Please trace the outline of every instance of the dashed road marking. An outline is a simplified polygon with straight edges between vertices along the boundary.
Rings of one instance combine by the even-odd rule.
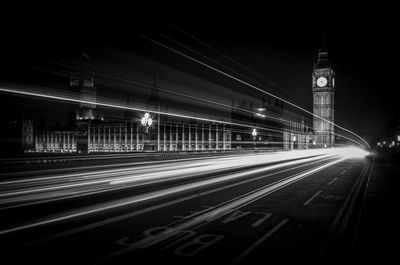
[[[328,184],[328,186],[335,182],[338,178],[339,177],[335,177],[335,178],[331,180]]]
[[[199,211],[189,211],[190,215],[185,216],[177,215],[173,216],[174,218],[183,219],[188,219],[193,217],[210,209],[214,207],[207,206],[203,206],[201,207],[206,209],[205,210]]]
[[[254,212],[256,213],[254,214],[262,214],[265,216],[263,217],[257,221],[252,224],[252,227],[256,227],[263,223],[265,221],[273,215],[272,213]]]
[[[320,194],[324,191],[320,190],[317,192],[304,203],[303,206],[306,206]]]
[[[265,241],[268,239],[281,228],[291,219],[288,218],[286,218],[279,223],[273,228],[263,236],[250,246],[243,252],[232,261],[231,264],[237,264],[239,263],[255,249]]]
[[[345,174],[347,170],[343,170],[340,174],[341,175]]]

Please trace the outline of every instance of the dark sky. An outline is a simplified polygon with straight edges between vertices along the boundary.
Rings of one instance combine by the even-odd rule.
[[[317,54],[323,32],[327,34],[329,54],[336,76],[336,97],[335,122],[369,139],[382,134],[387,122],[399,115],[398,100],[398,89],[396,65],[398,57],[398,32],[394,6],[354,5],[334,6],[334,3],[319,4],[304,6],[274,6],[267,4],[256,6],[247,6],[243,3],[235,6],[218,6],[206,4],[180,7],[157,8],[150,6],[137,6],[132,9],[123,11],[123,8],[111,8],[105,12],[94,9],[74,9],[73,13],[63,12],[12,12],[13,19],[3,18],[1,28],[3,36],[1,55],[9,60],[24,58],[28,55],[43,53],[51,57],[53,52],[64,56],[97,44],[126,47],[131,45],[134,50],[135,45],[126,35],[132,30],[152,35],[161,32],[245,74],[263,85],[269,91],[282,96],[308,110],[312,110],[311,78],[312,68],[317,58]],[[269,83],[217,55],[204,47],[182,37],[170,28],[166,21],[189,33],[251,69],[274,84]]]
[[[278,85],[269,87],[308,110],[312,110],[311,77],[313,63],[316,62],[318,49],[321,43],[321,36],[324,31],[327,35],[329,55],[336,75],[336,96],[335,122],[344,127],[354,131],[371,140],[374,136],[382,134],[388,122],[399,115],[398,100],[398,84],[394,81],[397,74],[398,44],[397,21],[390,6],[374,6],[320,7],[314,7],[305,11],[278,9],[264,12],[259,10],[250,15],[245,8],[241,16],[236,13],[225,16],[208,16],[205,20],[195,16],[187,19],[175,19],[174,23],[188,31],[249,67]],[[199,22],[192,24],[193,19]],[[247,16],[242,20],[245,12]]]

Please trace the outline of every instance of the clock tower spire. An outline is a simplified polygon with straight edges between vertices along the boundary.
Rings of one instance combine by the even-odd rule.
[[[334,82],[335,75],[328,56],[328,52],[325,33],[322,39],[322,43],[318,53],[318,58],[316,63],[313,68],[312,77],[313,105],[313,118],[314,140],[318,148],[319,147],[333,147],[335,138],[334,135],[334,98],[335,86]]]

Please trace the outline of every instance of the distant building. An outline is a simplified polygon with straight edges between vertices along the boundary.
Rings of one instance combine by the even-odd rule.
[[[302,118],[301,122],[292,122],[286,121],[284,125],[283,140],[283,150],[302,149],[306,149],[314,147],[312,140],[312,133],[307,125],[306,127],[304,120]]]
[[[103,116],[97,111],[96,107],[96,103],[97,91],[95,83],[95,77],[92,72],[78,71],[70,71],[70,81],[69,83],[70,87],[75,88],[79,90],[80,98],[79,108],[76,111],[76,121],[94,120],[98,119],[103,121]]]
[[[335,144],[334,129],[334,111],[335,75],[328,57],[328,52],[325,41],[325,37],[324,37],[321,48],[319,50],[317,63],[314,66],[312,74],[313,105],[313,111],[314,115],[313,119],[314,139],[316,147],[331,147]]]
[[[142,97],[140,102],[146,102],[144,107],[154,122],[145,126],[141,125],[141,119],[146,112],[126,110],[123,118],[111,121],[105,119],[96,106],[97,98],[97,90],[94,73],[87,70],[75,70],[69,72],[69,86],[78,92],[80,101],[75,111],[74,122],[63,129],[58,128],[51,130],[44,126],[37,126],[33,123],[25,122],[23,128],[23,150],[28,151],[39,152],[76,153],[131,152],[156,151],[160,152],[181,151],[219,151],[236,149],[269,149],[278,150],[304,149],[315,146],[314,141],[318,142],[318,146],[326,144],[330,146],[334,143],[333,126],[314,118],[314,140],[310,126],[305,125],[304,120],[284,109],[283,101],[277,98],[265,96],[261,99],[255,99],[257,103],[248,102],[244,99],[232,104],[230,116],[225,117],[228,122],[208,122],[204,120],[181,118],[162,114],[168,110],[168,106],[162,104],[158,96],[157,78],[154,74],[153,86],[149,87],[147,102]],[[314,113],[333,122],[333,71],[330,66],[325,49],[321,48],[318,61],[314,68],[313,79]],[[136,95],[131,95],[127,100],[127,106],[131,106],[131,98]],[[319,81],[322,77],[326,79],[326,84]]]
[[[244,127],[232,126],[231,136],[232,138],[232,149],[251,149],[255,148],[260,149],[283,149],[283,129],[284,127],[282,122],[283,118],[283,102],[277,99],[272,98],[268,98],[268,101],[264,96],[261,105],[254,105],[253,102],[247,102],[245,98],[237,104],[232,103],[231,120],[234,123],[244,124],[249,127]],[[251,126],[254,126],[254,128],[261,127],[266,129],[256,129],[256,135],[253,135]]]
[[[94,75],[90,73],[70,72],[70,86],[79,89],[80,99],[79,107],[76,111],[75,129],[59,130],[38,129],[34,130],[32,123],[24,122],[23,133],[23,149],[27,151],[40,152],[69,153],[74,152],[85,153],[108,152],[176,151],[231,150],[231,129],[224,124],[201,122],[193,120],[184,120],[150,112],[154,121],[150,126],[142,126],[140,119],[145,113],[130,111],[125,121],[105,121],[103,117],[96,109],[96,89]],[[155,81],[147,104],[154,107],[159,111],[160,107]]]
[[[24,119],[23,117],[22,128],[22,149],[24,150],[28,150],[33,148],[34,146],[34,140],[33,125],[33,121],[30,119]]]
[[[77,131],[50,131],[44,130],[46,131],[36,132],[34,140],[34,148],[29,150],[40,153],[46,152],[65,153],[72,153],[77,152]]]

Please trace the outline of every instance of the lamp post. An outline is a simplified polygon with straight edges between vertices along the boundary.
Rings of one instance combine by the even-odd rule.
[[[145,113],[143,117],[141,119],[141,124],[143,127],[144,125],[146,129],[146,133],[148,133],[148,128],[152,125],[153,121],[149,113]]]
[[[147,134],[148,134],[149,127],[151,126],[153,122],[152,118],[149,113],[146,112],[142,118],[141,119],[141,125],[145,127],[145,134],[143,138],[143,151],[145,148],[145,141],[148,136]]]
[[[296,144],[296,139],[297,141],[296,136],[293,136],[292,141],[293,139],[293,149],[297,149]]]
[[[258,134],[256,129],[254,128],[253,127],[252,133],[253,139],[254,149],[256,149],[256,144],[255,140],[257,135]]]

